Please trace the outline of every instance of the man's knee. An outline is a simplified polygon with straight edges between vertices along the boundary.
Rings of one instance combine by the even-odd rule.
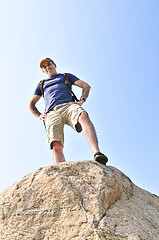
[[[59,141],[53,141],[52,145],[53,143],[53,151],[63,151],[63,146],[61,142]]]
[[[87,112],[84,111],[80,114],[79,118],[79,122],[84,121],[85,120],[90,121],[89,117]]]
[[[94,128],[94,126],[89,117],[88,113],[84,111],[85,112],[82,112],[79,118],[79,123],[81,124],[83,131],[85,127],[85,129],[90,129],[91,127],[91,131],[92,131],[96,130]]]

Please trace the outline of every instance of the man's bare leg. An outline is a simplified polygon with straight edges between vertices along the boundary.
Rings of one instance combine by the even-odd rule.
[[[103,154],[100,152],[98,144],[97,136],[93,125],[89,118],[87,113],[83,111],[79,117],[79,123],[81,124],[83,132],[90,146],[91,147],[94,154],[94,160],[104,165],[108,162],[108,158]]]
[[[84,135],[86,138],[94,154],[100,151],[99,149],[97,136],[96,135],[95,129],[92,123],[89,118],[88,114],[86,112],[82,112],[79,117],[79,120],[78,120],[82,127],[82,128]]]
[[[63,146],[61,142],[59,141],[54,141],[53,144],[53,155],[55,164],[62,163],[60,162],[65,162],[65,158],[63,152]]]

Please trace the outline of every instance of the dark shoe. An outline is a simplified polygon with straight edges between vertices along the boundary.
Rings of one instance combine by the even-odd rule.
[[[80,123],[78,122],[75,126],[76,131],[79,133],[82,131],[82,128]]]
[[[108,158],[103,154],[100,152],[98,152],[94,154],[94,160],[104,165],[106,165],[107,161],[108,163]]]

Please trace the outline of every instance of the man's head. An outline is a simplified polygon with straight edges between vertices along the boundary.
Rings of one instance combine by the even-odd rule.
[[[43,59],[40,63],[40,67],[44,73],[48,75],[49,77],[54,76],[57,74],[56,67],[56,65],[53,60],[49,58],[47,58]]]

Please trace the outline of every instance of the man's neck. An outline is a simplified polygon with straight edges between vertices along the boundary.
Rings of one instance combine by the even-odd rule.
[[[48,75],[47,73],[48,77],[53,77],[57,75],[57,71],[56,73],[53,73],[49,75],[49,73]]]

